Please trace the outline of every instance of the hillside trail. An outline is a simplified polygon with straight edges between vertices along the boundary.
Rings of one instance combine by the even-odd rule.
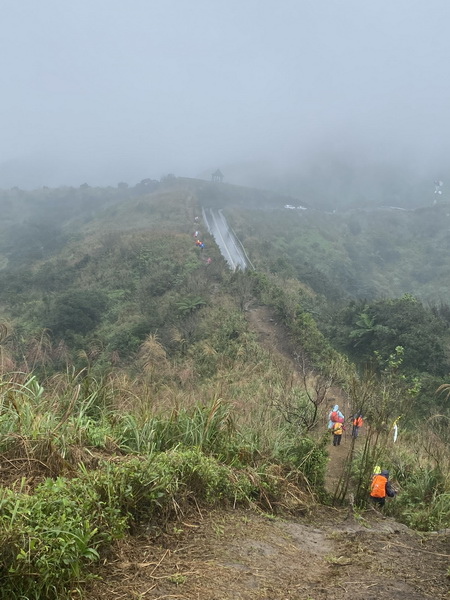
[[[258,306],[249,309],[246,314],[251,328],[257,336],[259,342],[273,355],[277,355],[288,364],[292,372],[293,379],[297,382],[299,386],[303,386],[299,365],[295,358],[296,350],[291,341],[288,330],[282,324],[278,322],[272,310],[266,306]],[[351,433],[347,428],[342,437],[341,444],[336,447],[332,447],[332,436],[330,432],[330,458],[327,468],[325,479],[325,490],[333,496],[343,471],[350,448]],[[350,417],[350,405],[344,392],[339,387],[332,387],[328,393],[329,400],[325,407],[325,413],[321,415],[323,430],[327,427],[328,421],[327,416],[332,404],[338,404],[345,416]],[[364,429],[361,429],[361,436],[364,436]]]
[[[420,534],[372,510],[360,512],[317,505],[311,506],[298,514],[273,516],[255,510],[236,507],[206,510],[195,505],[175,523],[157,526],[153,523],[139,533],[118,542],[97,572],[98,579],[87,586],[86,597],[90,600],[379,600],[411,600],[450,599],[447,571],[450,554],[450,534]],[[246,312],[251,328],[276,360],[289,361],[295,375],[297,367],[287,333],[267,307],[255,307]],[[347,431],[341,446],[333,448],[330,435],[330,458],[326,481],[327,490],[332,494],[343,469],[351,438]],[[345,408],[346,398],[337,389],[331,391],[338,404]]]

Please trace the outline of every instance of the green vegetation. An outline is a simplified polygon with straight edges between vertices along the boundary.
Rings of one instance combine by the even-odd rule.
[[[158,183],[146,180],[134,188],[22,191],[0,193],[7,220],[0,226],[0,451],[3,462],[0,496],[1,588],[10,598],[68,598],[92,576],[94,564],[106,556],[113,542],[152,523],[162,528],[190,505],[248,504],[271,514],[283,509],[306,510],[315,502],[344,502],[352,488],[358,506],[364,506],[373,466],[381,462],[392,471],[401,492],[388,509],[395,517],[421,530],[445,528],[450,520],[448,405],[450,308],[436,296],[431,307],[407,292],[423,290],[422,298],[433,291],[437,279],[411,276],[420,272],[424,244],[432,255],[447,234],[441,226],[433,234],[434,212],[420,215],[429,237],[419,231],[415,213],[337,216],[272,210],[280,198],[264,194],[265,211],[242,209],[257,204],[259,192],[169,177]],[[369,427],[362,446],[352,444],[350,457],[333,498],[324,489],[329,440],[323,433],[330,391],[338,385],[347,395],[352,411],[363,411]],[[213,205],[236,202],[228,211],[258,270],[230,273],[211,238],[194,220],[209,197]],[[286,346],[297,363],[298,379],[292,376],[292,366],[259,343],[245,312],[253,305],[267,306],[286,334]],[[402,432],[398,444],[392,442],[392,423],[400,417]],[[199,228],[206,248],[202,251],[193,244],[193,230]],[[51,208],[56,216],[46,222],[42,215]],[[447,264],[442,260],[438,276],[446,274]]]
[[[354,299],[367,299],[394,298],[408,293],[434,305],[444,302],[449,293],[450,267],[446,258],[450,241],[448,230],[450,205],[443,204],[411,211],[397,211],[386,208],[356,209],[346,212],[327,213],[313,210],[285,210],[281,204],[271,210],[250,210],[230,205],[226,212],[234,229],[245,246],[258,270],[269,271],[285,277],[294,277],[308,285],[318,294],[330,299],[334,303]]]
[[[271,510],[270,500],[280,497],[283,480],[270,471],[253,469],[238,471],[222,465],[212,458],[206,456],[198,449],[178,449],[138,459],[123,460],[118,464],[106,463],[94,471],[82,470],[77,477],[48,479],[37,487],[32,494],[6,489],[2,491],[0,526],[2,565],[0,571],[3,593],[7,593],[13,598],[63,598],[72,587],[86,577],[89,564],[98,560],[103,550],[113,541],[122,537],[130,527],[137,527],[141,523],[158,522],[159,526],[193,497],[200,503],[213,504],[226,501],[234,503],[266,501]]]
[[[405,350],[401,367],[408,372],[425,372],[435,375],[445,375],[449,368],[447,353],[449,338],[449,330],[448,323],[428,309],[414,297],[405,294],[402,298],[369,302],[352,302],[335,316],[334,325],[329,329],[330,336],[338,346],[360,364],[367,362],[374,357],[375,351],[386,360],[396,346],[402,346]]]
[[[292,437],[287,427],[273,422],[269,408],[265,420],[250,415],[245,422],[231,404],[218,399],[209,404],[194,403],[190,408],[154,409],[135,387],[124,388],[124,380],[119,375],[98,381],[85,372],[50,379],[44,388],[33,375],[3,377],[0,389],[1,411],[0,434],[2,458],[10,466],[18,463],[35,473],[41,473],[42,482],[31,490],[26,476],[1,489],[0,537],[2,550],[2,567],[0,571],[2,590],[13,598],[62,598],[89,576],[89,565],[99,560],[112,542],[145,523],[154,522],[161,526],[186,504],[192,502],[209,505],[220,503],[251,504],[273,512],[288,493],[290,505],[297,489],[296,507],[304,508],[311,500],[299,489],[309,486],[321,490],[326,462],[323,443],[307,438]],[[136,403],[131,410],[115,407],[118,401],[126,402]],[[180,404],[182,396],[180,391],[174,402]]]

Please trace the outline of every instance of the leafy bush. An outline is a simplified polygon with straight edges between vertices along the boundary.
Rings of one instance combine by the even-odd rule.
[[[59,336],[63,336],[69,331],[84,334],[94,329],[99,323],[107,304],[107,298],[105,294],[99,291],[87,290],[79,291],[73,290],[57,297],[51,311],[51,314],[47,323],[47,327],[52,330],[55,335]]]
[[[136,457],[116,463],[105,463],[96,471],[81,470],[79,477],[71,480],[60,478],[53,480],[49,479],[37,487],[33,495],[0,488],[0,580],[3,596],[16,600],[24,598],[53,600],[67,598],[75,585],[88,577],[89,565],[99,559],[101,553],[112,541],[121,537],[127,529],[157,519],[167,519],[194,496],[196,501],[210,504],[221,502],[249,502],[253,499],[270,502],[269,498],[279,497],[283,489],[281,477],[266,467],[258,469],[235,470],[202,453],[198,448],[183,449],[179,448],[141,458]]]
[[[0,551],[1,557],[0,580],[3,593],[12,598],[55,599],[64,597],[71,585],[85,577],[88,565],[99,558],[100,547],[123,534],[125,522],[116,511],[105,512],[98,497],[90,486],[81,486],[77,483],[73,484],[64,479],[48,480],[38,487],[32,496],[2,488],[0,498]]]
[[[434,375],[441,376],[448,372],[448,362],[445,349],[448,342],[448,328],[447,323],[411,295],[405,294],[402,298],[375,301],[370,303],[362,302],[352,302],[335,316],[333,334],[334,342],[351,356],[356,362],[360,364],[372,358],[375,351],[386,359],[396,346],[403,345],[405,352],[401,371],[410,372],[427,372]]]

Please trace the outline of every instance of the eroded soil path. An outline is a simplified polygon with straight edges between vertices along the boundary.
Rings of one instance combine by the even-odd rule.
[[[123,542],[117,546],[109,562],[100,569],[98,575],[103,579],[90,586],[87,597],[91,600],[115,599],[244,600],[377,600],[423,600],[448,598],[448,580],[446,573],[449,551],[449,536],[419,535],[388,519],[380,520],[374,512],[355,517],[344,512],[325,508],[302,518],[274,519],[250,510],[232,509],[189,514],[170,532],[150,532]]]
[[[234,509],[204,511],[197,507],[182,516],[180,522],[161,529],[153,527],[117,544],[106,562],[98,571],[99,580],[90,585],[87,594],[88,600],[264,600],[437,600],[450,599],[448,569],[450,554],[450,534],[419,534],[371,510],[361,513],[318,506],[307,514],[274,518],[254,510]],[[263,344],[281,360],[287,361],[295,373],[298,366],[288,335],[265,306],[248,311],[249,322]],[[326,485],[330,492],[334,491],[351,444],[348,431],[340,447],[332,448],[330,439],[330,459]],[[344,408],[345,397],[339,397],[339,390],[333,390],[333,395]]]
[[[278,322],[273,311],[268,306],[257,306],[250,309],[247,313],[250,326],[257,336],[260,343],[270,352],[288,364],[294,378],[302,386],[300,366],[296,358],[299,349],[291,342],[288,330],[282,324]],[[325,488],[333,496],[342,473],[350,449],[351,433],[348,429],[343,434],[340,447],[332,447],[332,437],[330,433],[330,457],[325,480]],[[330,389],[329,396],[330,400],[326,403],[319,425],[324,431],[327,426],[327,416],[331,404],[337,403],[347,417],[350,413],[350,406],[347,398],[341,389],[335,387]],[[362,437],[364,436],[364,430],[362,430]]]

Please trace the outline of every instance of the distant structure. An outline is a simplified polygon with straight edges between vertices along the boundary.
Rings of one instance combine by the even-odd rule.
[[[442,195],[442,190],[443,182],[441,181],[436,181],[434,182],[435,188],[434,193],[437,194]]]
[[[218,168],[212,175],[212,181],[221,183],[223,181],[223,177],[224,177],[222,173]]]
[[[442,190],[443,182],[439,180],[438,180],[434,182],[435,190],[434,189],[434,194],[442,195]],[[437,199],[435,197],[433,204],[434,205],[438,204],[437,203]]]

